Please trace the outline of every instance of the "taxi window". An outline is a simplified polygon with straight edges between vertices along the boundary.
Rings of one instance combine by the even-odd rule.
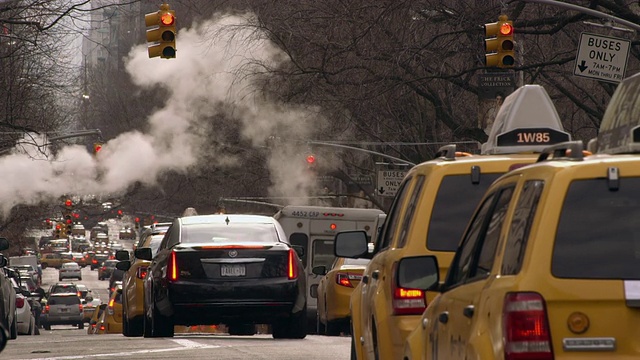
[[[470,174],[450,175],[443,177],[433,207],[426,240],[428,249],[434,251],[455,251],[459,243],[468,222],[473,213],[489,186],[502,174],[498,173],[481,173],[480,182],[476,184],[472,182]]]
[[[469,225],[469,229],[464,238],[455,256],[446,279],[446,287],[449,288],[460,284],[464,282],[470,274],[472,270],[475,249],[480,237],[495,198],[495,192],[487,197],[480,207],[475,217]]]
[[[408,193],[409,185],[412,179],[407,179],[402,183],[393,203],[385,224],[383,231],[383,236],[379,239],[381,240],[376,246],[376,252],[386,248],[390,245],[397,227],[400,221],[400,215],[406,198]]]
[[[418,176],[417,179],[416,184],[408,204],[407,206],[407,210],[405,213],[401,231],[398,242],[397,247],[402,248],[406,243],[409,230],[410,227],[413,222],[416,207],[419,199],[422,192],[423,185],[425,181],[425,176]]]
[[[640,178],[621,178],[619,187],[610,191],[607,178],[575,180],[569,186],[562,208],[553,248],[551,271],[554,276],[559,278],[640,280],[640,220]]]
[[[521,268],[525,250],[531,228],[541,194],[544,187],[544,181],[538,180],[533,180],[525,182],[516,206],[507,239],[507,243],[505,249],[501,272],[502,275],[514,275],[519,273]]]

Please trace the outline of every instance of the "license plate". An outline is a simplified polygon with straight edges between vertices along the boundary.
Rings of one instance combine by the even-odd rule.
[[[64,308],[62,308],[61,307],[60,312],[68,312],[68,309]]]
[[[232,277],[246,276],[246,270],[245,265],[240,264],[236,264],[230,265],[223,264],[222,266],[221,264],[221,276]]]

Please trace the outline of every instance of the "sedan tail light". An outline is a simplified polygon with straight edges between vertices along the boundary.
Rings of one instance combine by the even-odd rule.
[[[287,273],[288,275],[288,279],[291,280],[296,279],[298,276],[298,269],[296,255],[294,249],[289,249],[288,260],[288,269]]]
[[[176,252],[172,251],[169,257],[168,263],[167,266],[167,279],[170,281],[176,281],[178,278],[178,265],[176,259]]]
[[[16,307],[19,308],[23,308],[25,304],[25,299],[21,297],[16,297]]]

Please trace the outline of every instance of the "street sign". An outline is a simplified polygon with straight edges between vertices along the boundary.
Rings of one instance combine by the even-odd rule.
[[[377,184],[376,188],[379,195],[384,196],[388,196],[392,197],[396,195],[398,189],[407,172],[408,171],[402,170],[381,170],[383,171],[378,171]]]
[[[479,97],[483,99],[494,99],[498,96],[502,96],[504,98],[512,93],[515,88],[515,72],[508,70],[504,70],[500,71],[495,71],[482,74],[478,74]]]
[[[574,75],[598,80],[618,83],[623,80],[626,69],[630,45],[630,41],[625,39],[611,37],[588,33],[582,33],[581,35],[574,71]]]

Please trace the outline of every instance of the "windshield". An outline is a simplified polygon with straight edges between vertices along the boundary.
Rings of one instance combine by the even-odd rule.
[[[150,242],[150,243],[146,246],[151,248],[152,253],[152,257],[155,257],[156,254],[161,242],[164,237],[163,233],[162,235],[153,235]]]

